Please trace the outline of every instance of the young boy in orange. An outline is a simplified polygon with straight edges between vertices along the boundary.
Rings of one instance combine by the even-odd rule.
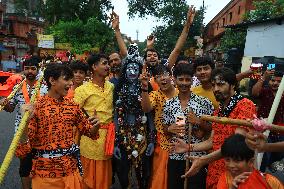
[[[254,151],[250,149],[245,142],[245,136],[239,134],[235,134],[226,139],[221,147],[221,152],[225,160],[226,172],[223,173],[218,182],[217,189],[248,189],[252,188],[263,189],[282,189],[284,188],[280,181],[276,179],[276,178],[269,174],[264,174],[260,172],[254,168]]]
[[[16,156],[23,157],[28,153],[32,151],[33,153],[33,164],[31,173],[32,179],[32,188],[35,189],[81,189],[81,179],[78,170],[79,169],[81,176],[83,172],[81,163],[79,147],[74,143],[73,128],[75,125],[82,134],[86,135],[96,140],[98,128],[100,124],[97,118],[92,117],[87,120],[78,105],[71,100],[65,97],[72,84],[73,73],[71,69],[66,66],[59,64],[50,64],[46,69],[44,73],[44,77],[49,89],[47,95],[39,99],[35,105],[34,114],[29,123],[28,128],[28,138],[22,137],[21,142],[17,149]]]

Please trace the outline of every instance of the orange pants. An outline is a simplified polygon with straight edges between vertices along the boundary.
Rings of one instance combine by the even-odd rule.
[[[152,176],[150,189],[158,189],[156,188],[163,189],[167,189],[167,182],[168,182],[167,178],[168,172],[167,174],[167,169],[169,153],[166,151],[160,148],[160,146],[157,146],[155,149],[153,159],[153,171]]]
[[[79,174],[77,172],[65,177],[53,178],[43,178],[36,176],[32,178],[32,189],[81,189],[81,178]]]
[[[111,159],[107,160],[94,160],[81,156],[81,159],[84,171],[83,180],[82,185],[83,183],[83,189],[108,189],[111,187],[112,183],[112,166]]]

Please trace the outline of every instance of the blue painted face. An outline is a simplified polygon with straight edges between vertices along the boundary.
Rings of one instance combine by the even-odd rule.
[[[139,66],[137,64],[133,63],[129,63],[127,66],[126,71],[126,77],[129,81],[133,81],[137,79],[138,79],[139,75]]]

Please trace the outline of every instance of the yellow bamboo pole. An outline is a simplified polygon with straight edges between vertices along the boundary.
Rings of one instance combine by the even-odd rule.
[[[12,99],[22,86],[26,79],[26,78],[22,80],[16,87],[9,95],[6,99],[6,103],[2,106],[0,104],[0,111],[2,111],[7,103]]]
[[[3,182],[5,175],[13,158],[15,152],[18,144],[23,133],[27,124],[30,113],[29,111],[26,111],[23,116],[18,129],[12,141],[4,159],[2,164],[0,168],[0,184]],[[41,84],[43,79],[43,74],[39,79],[37,83],[37,85],[35,89],[35,92],[31,98],[30,103],[34,103],[36,101],[37,95],[40,91]]]
[[[251,121],[244,120],[240,119],[233,119],[225,117],[220,117],[214,116],[204,115],[200,117],[202,118],[201,119],[206,121],[219,123],[224,124],[229,124],[239,126],[244,126],[253,128]],[[275,131],[280,132],[278,131],[284,132],[284,126],[280,126],[272,124],[271,123],[271,128],[269,130]]]

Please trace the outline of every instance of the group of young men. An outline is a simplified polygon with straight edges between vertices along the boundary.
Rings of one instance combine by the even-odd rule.
[[[107,189],[111,188],[115,173],[123,189],[130,187],[130,179],[123,177],[128,175],[132,178],[132,168],[136,168],[137,188],[168,189],[184,188],[185,180],[188,188],[228,189],[241,188],[283,188],[281,182],[269,174],[263,174],[254,168],[254,149],[265,150],[270,145],[277,146],[271,149],[279,149],[283,143],[265,144],[263,135],[253,133],[247,128],[228,124],[212,123],[201,120],[201,115],[212,115],[237,119],[253,119],[257,111],[254,103],[237,92],[238,81],[249,75],[250,71],[236,75],[233,71],[227,68],[215,68],[215,64],[211,59],[204,57],[196,59],[192,65],[185,59],[177,59],[185,41],[196,10],[190,8],[184,29],[166,63],[162,64],[158,52],[153,48],[154,38],[149,38],[143,62],[139,64],[139,57],[135,50],[126,48],[119,30],[119,17],[113,12],[112,23],[120,49],[120,53],[113,53],[107,57],[101,54],[90,55],[86,64],[78,61],[67,65],[51,63],[47,66],[44,72],[44,82],[47,88],[41,87],[38,99],[33,108],[33,116],[29,119],[28,129],[22,138],[15,154],[20,158],[20,174],[24,189],[37,189],[42,188],[59,189]],[[39,69],[39,60],[33,57],[23,63],[26,80],[23,86],[9,103],[4,100],[5,110],[11,112],[18,105],[29,104],[29,100],[35,91]],[[132,105],[130,109],[124,110],[118,105],[122,103],[123,96],[136,93],[137,101],[127,103]],[[150,174],[146,184],[141,181],[145,178],[138,176],[146,168]],[[150,166],[139,166],[139,162],[144,162],[144,154],[150,158]],[[152,121],[156,131],[154,135],[148,128],[142,125],[147,122],[150,126]],[[17,109],[16,128],[21,120],[23,112]],[[260,96],[258,85],[269,77],[261,79],[252,91]],[[142,110],[145,114],[141,116],[132,118],[137,109]],[[85,82],[89,70],[91,74],[91,79]],[[274,96],[276,84],[271,84]],[[200,85],[193,84],[193,78],[198,81]],[[129,63],[123,65],[123,56]],[[135,127],[139,120],[140,127]],[[117,136],[123,136],[118,141]],[[129,154],[130,149],[136,149]],[[132,133],[139,133],[135,137]],[[124,153],[120,146],[124,146]],[[187,163],[189,155],[191,160]],[[140,145],[145,147],[138,149]],[[151,136],[148,141],[149,132]]]

